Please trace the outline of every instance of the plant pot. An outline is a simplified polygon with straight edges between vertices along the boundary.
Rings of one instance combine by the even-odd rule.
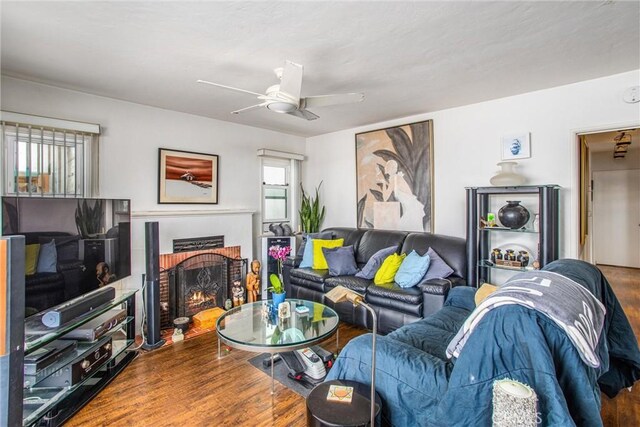
[[[272,292],[273,305],[276,311],[277,311],[278,305],[283,302],[285,301],[286,296],[286,292],[284,292],[279,294],[273,293]]]
[[[530,219],[530,213],[526,208],[520,205],[520,201],[507,201],[507,205],[503,206],[498,213],[498,217],[501,224],[507,228],[516,229],[522,228]]]

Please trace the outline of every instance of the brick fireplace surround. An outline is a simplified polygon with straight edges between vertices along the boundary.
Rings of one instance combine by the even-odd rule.
[[[166,254],[161,254],[159,258],[160,272],[160,319],[161,329],[173,328],[173,319],[170,318],[170,311],[169,307],[170,301],[170,292],[169,275],[167,272],[181,262],[196,255],[207,254],[218,254],[240,261],[233,265],[233,269],[231,277],[242,276],[241,250],[240,246],[230,246],[230,247]]]

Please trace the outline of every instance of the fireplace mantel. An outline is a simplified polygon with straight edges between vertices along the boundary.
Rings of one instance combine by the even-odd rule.
[[[256,211],[248,209],[214,209],[210,210],[164,210],[142,211],[132,211],[131,216],[134,218],[146,218],[169,217],[199,216],[224,215],[247,214],[254,214]]]

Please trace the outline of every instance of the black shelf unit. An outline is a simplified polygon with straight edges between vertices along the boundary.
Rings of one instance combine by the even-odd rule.
[[[477,287],[481,282],[490,282],[490,273],[492,269],[510,270],[515,272],[527,270],[523,268],[504,267],[487,263],[490,257],[490,244],[493,233],[509,232],[534,233],[538,235],[537,243],[539,249],[538,260],[541,267],[558,258],[559,254],[559,232],[558,227],[559,197],[560,187],[556,185],[542,185],[536,186],[480,187],[466,187],[467,216],[466,232],[467,240],[467,257],[468,285]],[[537,231],[526,229],[513,230],[501,227],[480,228],[480,217],[486,218],[490,208],[490,196],[508,196],[510,195],[537,195],[538,199],[539,219],[539,227]],[[531,262],[536,258],[536,254],[532,254]]]
[[[138,290],[116,291],[116,297],[110,302],[58,328],[53,329],[45,335],[32,335],[27,331],[30,323],[34,322],[40,324],[42,313],[25,319],[24,354],[27,355],[72,330],[95,318],[110,309],[117,307],[127,308],[127,319],[107,333],[113,335],[113,352],[111,358],[105,361],[95,372],[75,386],[57,388],[53,387],[40,387],[36,384],[30,388],[26,383],[22,393],[24,398],[22,407],[15,407],[10,409],[20,413],[16,418],[22,418],[22,427],[31,426],[41,426],[52,427],[61,425],[91,400],[123,370],[135,357],[137,353],[129,350],[135,339],[135,296]],[[20,361],[18,374],[16,379],[19,384],[24,383],[22,359]]]

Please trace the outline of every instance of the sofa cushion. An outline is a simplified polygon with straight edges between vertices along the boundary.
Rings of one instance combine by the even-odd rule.
[[[313,246],[310,240],[315,239],[332,239],[333,233],[329,231],[327,232],[313,233],[305,234],[303,237],[301,246],[298,252],[298,255],[302,256],[302,260],[299,266],[301,268],[311,268],[313,265]]]
[[[343,246],[345,247],[327,248],[323,248],[323,253],[327,262],[330,276],[336,276],[353,275],[358,272],[354,256],[354,250],[353,246]]]
[[[328,265],[325,257],[323,251],[324,248],[331,248],[342,247],[344,242],[343,238],[338,239],[330,240],[312,239],[313,251],[313,264],[312,268],[316,270],[323,270],[328,269]]]
[[[368,287],[365,298],[367,302],[375,306],[413,315],[418,317],[422,317],[423,303],[423,295],[421,290],[417,287],[405,288],[401,288],[395,283],[388,283],[390,284],[378,285],[374,284]]]
[[[67,235],[54,235],[53,238],[55,242],[58,262],[63,261],[77,260],[79,257],[79,244],[80,236],[78,235],[71,236]],[[39,239],[41,244],[50,242],[52,237],[46,236],[41,236]]]
[[[24,262],[25,268],[25,274],[28,276],[36,274],[37,270],[37,266],[39,253],[40,249],[40,244],[31,244],[29,245],[25,245],[25,258]]]
[[[357,277],[355,276],[339,276],[337,277],[330,277],[326,279],[325,283],[325,287],[327,291],[328,291],[340,285],[352,290],[363,295],[369,286],[370,287],[373,283],[371,280]]]
[[[396,274],[395,281],[401,287],[406,288],[414,286],[420,282],[430,266],[430,258],[428,254],[421,256],[414,250],[405,258]]]
[[[454,270],[440,257],[438,253],[431,248],[430,247],[427,253],[430,259],[430,264],[428,269],[424,277],[424,280],[436,279],[441,278],[446,278],[453,274]]]
[[[56,249],[55,242],[52,238],[49,243],[45,243],[40,245],[40,252],[38,258],[37,269],[37,273],[55,273],[57,270],[57,254]]]
[[[368,279],[373,279],[378,270],[386,258],[391,255],[397,251],[397,246],[392,246],[385,248],[381,249],[374,254],[367,262],[362,268],[360,272],[356,273],[356,276],[361,278]]]
[[[450,306],[442,309],[430,316],[409,325],[407,325],[389,334],[388,337],[401,342],[408,344],[442,360],[447,361],[446,350],[449,342],[451,341],[470,313],[470,311],[459,307]]]
[[[399,249],[402,244],[407,233],[399,231],[373,230],[367,230],[362,236],[362,237],[356,251],[356,260],[359,265],[365,265],[374,254],[381,249],[393,246],[397,247]]]
[[[404,241],[401,252],[409,253],[413,250],[422,255],[426,253],[428,248],[432,248],[454,271],[453,275],[462,278],[466,278],[466,241],[461,238],[443,235],[428,233],[409,233]]]
[[[406,257],[406,254],[399,255],[394,253],[386,258],[376,274],[374,278],[374,283],[378,285],[390,283],[393,283],[395,276],[403,261]]]
[[[329,277],[329,270],[316,270],[308,268],[291,269],[290,277],[291,283],[303,287],[315,290],[323,293],[325,290],[324,282],[325,278]]]

